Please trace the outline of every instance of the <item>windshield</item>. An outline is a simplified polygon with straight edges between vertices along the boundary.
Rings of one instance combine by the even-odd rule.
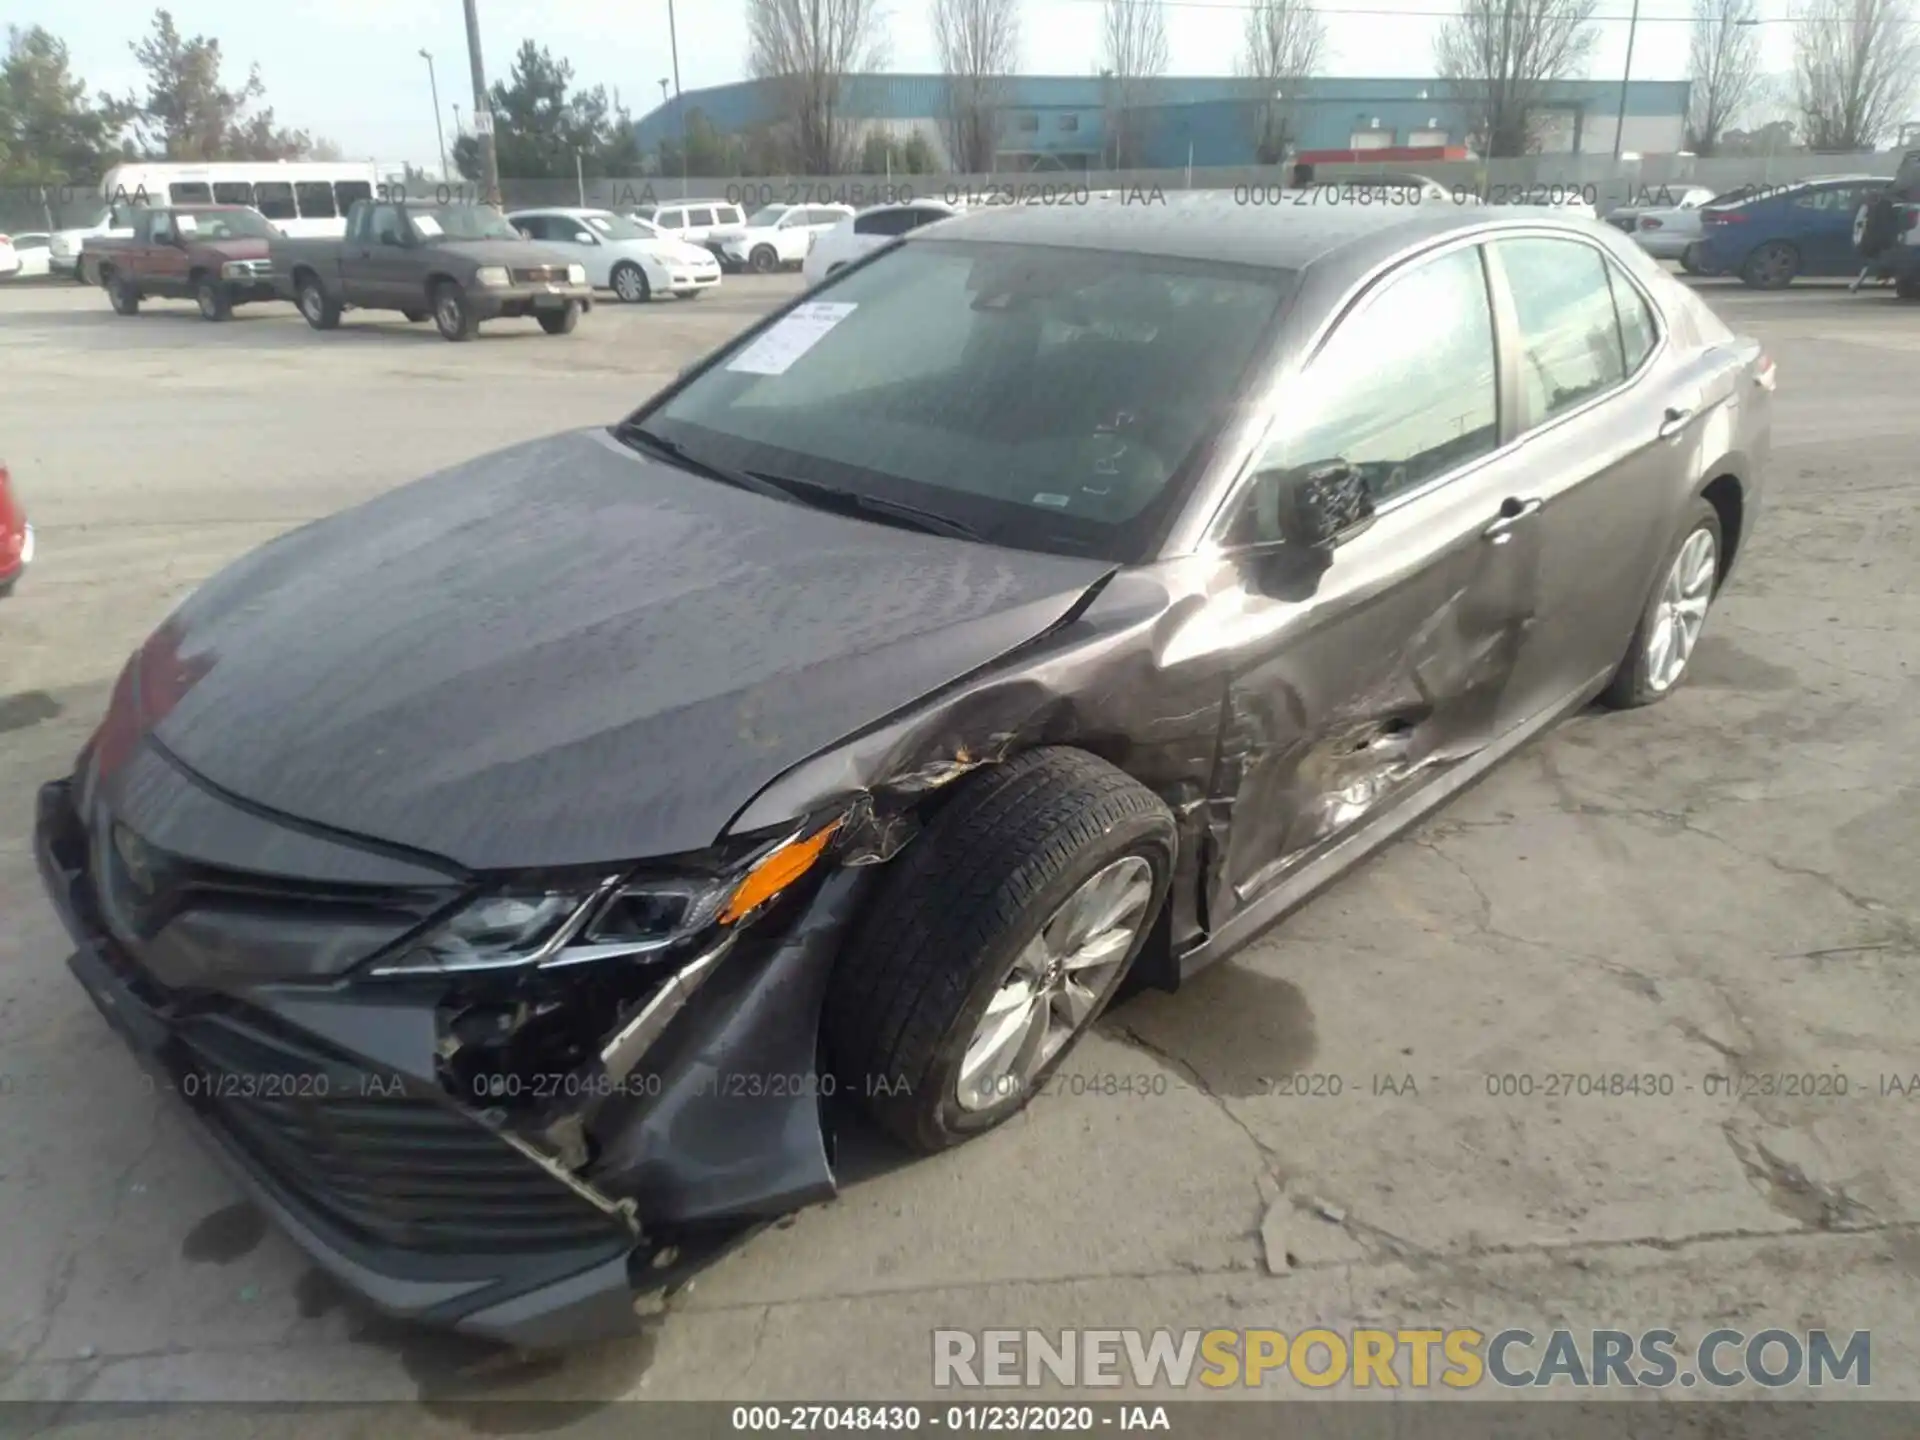
[[[1292,272],[1119,253],[952,241],[922,241],[893,251],[825,286],[638,422],[701,463],[841,489],[944,516],[999,544],[1127,561],[1145,558],[1211,436],[1223,421],[1293,281]]]
[[[655,233],[651,228],[633,220],[608,213],[604,214],[590,214],[583,217],[585,224],[604,238],[613,240],[654,239]]]
[[[408,210],[408,218],[416,233],[421,239],[480,240],[524,240],[499,211],[484,206],[450,206]]]
[[[781,205],[765,206],[751,215],[746,222],[747,226],[764,228],[776,226],[792,207]]]
[[[194,238],[205,240],[244,238],[279,239],[279,232],[262,216],[251,210],[182,210],[175,212],[178,219],[190,220]],[[181,226],[184,232],[190,226]]]

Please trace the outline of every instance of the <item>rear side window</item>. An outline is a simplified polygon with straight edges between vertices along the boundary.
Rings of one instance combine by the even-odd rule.
[[[683,211],[672,210],[666,210],[659,212],[654,222],[660,228],[668,230],[678,230],[686,227],[686,217]]]
[[[1639,369],[1657,342],[1657,327],[1650,308],[1644,298],[1616,265],[1608,264],[1607,269],[1622,341],[1625,373],[1630,375]]]
[[[1498,447],[1499,435],[1494,331],[1483,264],[1477,248],[1465,248],[1420,264],[1391,280],[1344,320],[1300,378],[1298,393],[1284,401],[1278,429],[1256,469],[1295,468],[1342,460],[1360,469],[1376,501],[1394,498]]]
[[[254,187],[254,207],[269,220],[293,219],[297,216],[292,185],[286,182],[262,182]]]
[[[332,218],[338,215],[332,185],[327,181],[313,182],[296,182],[294,188],[300,216],[304,218]]]
[[[882,236],[896,236],[904,233],[908,229],[912,212],[905,210],[886,210],[860,216],[855,221],[853,228],[856,234]]]
[[[341,181],[334,184],[334,191],[339,212],[345,214],[355,202],[373,199],[373,188],[371,182],[361,181]]]
[[[1574,240],[1531,238],[1495,242],[1493,247],[1506,273],[1520,332],[1519,366],[1527,426],[1539,425],[1623,381],[1626,367],[1620,329],[1605,259],[1596,248]]]
[[[198,182],[173,183],[169,187],[169,198],[174,205],[204,205],[212,202],[212,192],[207,184]]]
[[[714,224],[713,213],[711,209],[702,208],[688,212],[688,226],[693,227],[709,227]]]
[[[806,224],[817,226],[828,226],[837,224],[846,217],[846,213],[838,210],[814,208],[808,211]]]
[[[730,206],[716,207],[715,212],[717,223],[725,225],[744,225],[744,216],[738,207]]]
[[[212,188],[214,202],[219,204],[249,206],[253,204],[254,187],[250,183],[228,182],[217,182]]]

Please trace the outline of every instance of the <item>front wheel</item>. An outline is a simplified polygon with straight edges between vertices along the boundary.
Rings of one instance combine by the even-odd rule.
[[[230,319],[233,312],[233,303],[231,294],[224,285],[209,277],[202,277],[197,283],[195,289],[196,302],[202,318],[211,322],[222,322]]]
[[[536,316],[543,331],[550,335],[562,335],[570,333],[576,328],[582,308],[579,302],[568,302],[562,310],[540,310]]]
[[[1905,301],[1920,300],[1920,271],[1915,271],[1898,277],[1895,282],[1895,292],[1898,299]]]
[[[470,340],[477,331],[478,321],[461,288],[452,281],[444,281],[435,288],[433,299],[433,313],[436,325],[443,337],[449,341],[460,342]]]
[[[1698,246],[1690,243],[1683,252],[1679,262],[1682,269],[1687,274],[1697,276],[1703,274],[1698,259]]]
[[[328,295],[318,278],[310,276],[299,282],[297,297],[298,307],[309,325],[316,330],[330,330],[338,327],[341,314],[341,305]]]
[[[118,315],[129,316],[137,314],[140,306],[140,294],[129,281],[110,270],[103,272],[102,283],[107,292],[112,308]]]
[[[625,303],[643,303],[651,298],[650,283],[641,267],[631,262],[622,262],[614,268],[610,278],[611,287],[618,299]]]
[[[1177,843],[1174,818],[1158,797],[1116,768],[1078,749],[1036,749],[963,780],[882,882],[873,903],[856,924],[828,986],[822,1039],[841,1080],[885,1131],[912,1149],[928,1154],[952,1146],[1003,1123],[1030,1101],[1115,994],[1151,932],[1170,883]]]
[[[1720,581],[1724,540],[1718,512],[1705,498],[1695,499],[1682,534],[1668,553],[1660,580],[1641,617],[1620,667],[1599,700],[1610,708],[1633,708],[1655,703],[1677,688],[1690,663]]]
[[[1741,279],[1751,288],[1770,289],[1786,288],[1797,275],[1800,262],[1799,254],[1792,245],[1776,241],[1762,245],[1749,255],[1741,270]]]
[[[766,245],[759,245],[752,250],[749,257],[749,267],[756,273],[764,274],[771,273],[779,267],[779,255],[773,247]]]

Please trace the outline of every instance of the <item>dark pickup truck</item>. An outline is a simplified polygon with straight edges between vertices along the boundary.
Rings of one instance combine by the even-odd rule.
[[[593,301],[584,269],[563,253],[527,240],[494,208],[471,205],[431,205],[374,200],[356,202],[349,212],[344,239],[275,239],[269,252],[273,284],[281,296],[293,300],[314,329],[334,329],[347,308],[395,310],[416,322],[432,318],[445,338],[457,342],[471,338],[483,320],[533,316],[548,334],[568,334]]]
[[[117,314],[136,315],[144,298],[192,298],[207,321],[230,319],[234,305],[278,299],[269,274],[268,246],[280,234],[258,211],[238,206],[145,207],[131,212],[132,236],[90,236],[83,242],[81,272],[96,274]]]

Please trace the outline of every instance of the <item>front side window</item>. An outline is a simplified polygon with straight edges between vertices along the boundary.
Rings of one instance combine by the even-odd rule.
[[[1376,503],[1392,499],[1499,447],[1496,349],[1485,274],[1478,248],[1465,248],[1422,263],[1387,282],[1341,323],[1288,392],[1279,396],[1275,431],[1254,467],[1256,471],[1301,469],[1343,461],[1359,469]]]
[[[1625,355],[1605,259],[1597,248],[1575,240],[1531,238],[1495,242],[1494,249],[1505,271],[1520,331],[1519,367],[1526,425],[1538,425],[1621,383],[1626,373]]]
[[[520,216],[512,219],[511,223],[522,234],[531,239],[542,240],[548,238],[549,233],[547,216]]]
[[[400,213],[398,207],[387,205],[373,207],[369,214],[367,225],[377,243],[387,245],[399,245],[403,243]]]
[[[741,210],[735,206],[721,206],[715,208],[716,221],[720,224],[738,226],[743,224],[744,220]]]
[[[1164,517],[1181,501],[1197,459],[1228,414],[1294,280],[1292,272],[1141,255],[1002,244],[930,241],[888,252],[837,280],[825,299],[792,312],[689,382],[641,423],[710,463],[915,506],[959,521],[988,539],[1007,545],[1126,561],[1148,554]]]
[[[688,223],[690,227],[695,228],[711,227],[714,223],[713,213],[711,209],[702,208],[690,211],[688,217]]]
[[[661,228],[667,230],[677,230],[685,228],[686,220],[684,212],[673,210],[667,210],[659,213],[656,223]]]
[[[772,228],[778,225],[791,208],[784,205],[772,205],[761,208],[748,218],[747,225],[753,228]]]
[[[890,237],[905,233],[912,211],[898,209],[875,211],[858,217],[853,227],[856,234]]]
[[[647,225],[607,212],[587,214],[580,219],[575,228],[585,228],[607,240],[618,241],[653,238],[653,231]]]
[[[262,216],[251,209],[184,211],[181,216],[191,218],[193,234],[201,240],[222,240],[242,238],[271,239],[276,237],[277,232]]]

